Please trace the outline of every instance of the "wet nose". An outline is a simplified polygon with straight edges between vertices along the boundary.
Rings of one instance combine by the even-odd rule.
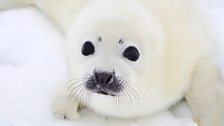
[[[102,86],[105,86],[113,82],[115,75],[115,73],[113,72],[94,72],[94,76],[96,83]]]

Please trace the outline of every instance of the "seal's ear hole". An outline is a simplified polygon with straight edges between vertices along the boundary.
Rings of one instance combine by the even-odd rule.
[[[123,55],[124,57],[131,61],[137,61],[138,60],[140,56],[139,52],[137,48],[133,46],[130,46],[128,47],[124,50]]]
[[[81,51],[84,56],[88,56],[94,54],[95,50],[95,48],[93,44],[91,43],[93,42],[87,41],[83,44],[83,45],[81,49]]]

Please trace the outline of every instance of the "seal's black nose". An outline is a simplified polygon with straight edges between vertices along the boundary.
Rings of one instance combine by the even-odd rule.
[[[103,87],[113,82],[115,75],[115,73],[113,72],[94,72],[94,76],[95,80],[96,83]]]

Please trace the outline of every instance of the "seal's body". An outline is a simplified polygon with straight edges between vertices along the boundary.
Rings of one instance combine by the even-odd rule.
[[[77,102],[81,103],[97,112],[107,116],[126,118],[150,115],[156,112],[169,107],[174,104],[186,94],[186,98],[192,109],[194,116],[202,126],[223,126],[222,118],[224,113],[221,107],[224,103],[223,98],[223,90],[217,91],[218,88],[222,88],[221,81],[218,77],[218,73],[214,58],[214,42],[209,30],[208,23],[204,16],[197,8],[192,0],[171,0],[169,1],[159,0],[76,0],[56,1],[24,0],[1,0],[4,8],[11,7],[15,5],[34,5],[44,13],[66,33],[66,49],[67,53],[69,77],[70,81],[67,85],[64,84],[66,95],[56,108],[59,114],[64,114],[69,118],[73,118],[77,116],[75,112],[74,106],[78,106]]]

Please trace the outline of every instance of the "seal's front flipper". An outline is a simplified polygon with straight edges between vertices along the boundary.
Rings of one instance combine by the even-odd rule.
[[[81,105],[80,104],[78,100],[77,100],[73,97],[71,97],[67,89],[67,84],[65,83],[60,83],[60,85],[58,85],[57,90],[54,91],[53,96],[53,111],[54,115],[58,118],[66,119],[70,119],[73,120],[79,118],[79,114],[78,111]]]
[[[69,98],[64,98],[66,99],[61,99],[60,101],[56,102],[53,109],[54,109],[54,115],[58,118],[73,120],[79,118],[80,115],[78,114],[79,102],[73,99]]]
[[[186,95],[186,99],[191,109],[196,122],[198,122],[199,126],[224,126],[224,83],[222,78],[221,80],[221,74],[217,65],[211,60],[205,58],[198,62],[198,63],[195,68],[192,79],[192,83],[189,90]]]

